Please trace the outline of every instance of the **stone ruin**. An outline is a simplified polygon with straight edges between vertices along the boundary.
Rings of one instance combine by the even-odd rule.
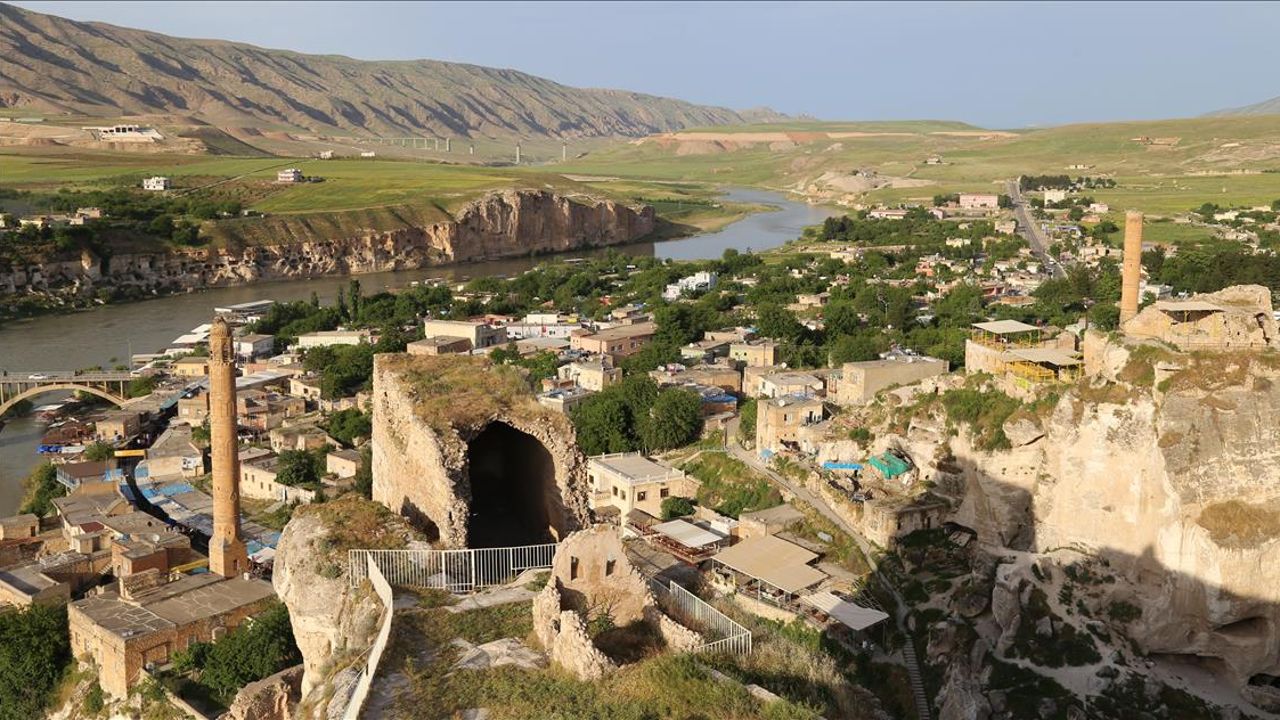
[[[1216,292],[1196,295],[1183,299],[1159,300],[1143,309],[1134,317],[1121,324],[1125,337],[1156,339],[1185,351],[1206,350],[1257,350],[1280,347],[1280,335],[1273,314],[1270,289],[1259,285],[1239,285],[1225,288]]]
[[[381,353],[374,362],[372,462],[374,500],[399,513],[445,547],[505,547],[554,542],[590,522],[584,457],[577,446],[574,430],[566,416],[538,405],[521,369],[494,365],[486,359],[467,356],[418,356]]]
[[[552,661],[582,680],[599,679],[641,654],[662,648],[678,652],[694,650],[704,642],[702,636],[678,623],[662,612],[644,577],[630,565],[618,527],[600,524],[568,536],[557,550],[549,580],[533,603],[534,631]]]

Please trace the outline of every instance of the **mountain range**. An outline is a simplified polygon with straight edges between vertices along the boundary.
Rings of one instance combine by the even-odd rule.
[[[646,135],[691,127],[781,120],[787,117],[766,109],[739,111],[621,90],[574,88],[518,71],[431,60],[365,61],[334,55],[314,55],[226,41],[187,39],[95,22],[80,22],[0,3],[0,106],[52,113],[73,113],[98,117],[159,116],[229,128],[304,130],[325,134],[437,137],[535,137],[574,138]]]
[[[1209,113],[1208,116],[1239,116],[1262,115],[1271,115],[1280,114],[1280,97],[1276,97],[1260,102],[1235,108],[1228,108]]]

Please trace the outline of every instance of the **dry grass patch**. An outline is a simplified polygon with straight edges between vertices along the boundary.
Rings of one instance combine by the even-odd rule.
[[[1206,506],[1201,512],[1196,522],[1208,531],[1212,540],[1220,546],[1231,548],[1251,548],[1280,537],[1280,504],[1274,501],[1260,504],[1247,503],[1239,500],[1231,500]]]

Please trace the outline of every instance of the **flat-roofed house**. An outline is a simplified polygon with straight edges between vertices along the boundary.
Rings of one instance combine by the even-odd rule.
[[[879,391],[892,386],[911,384],[927,378],[945,374],[950,370],[947,361],[929,357],[898,353],[876,360],[844,363],[841,370],[841,376],[836,385],[835,399],[837,403],[843,406],[862,404],[871,401]]]
[[[736,342],[731,344],[729,350],[729,356],[732,360],[742,363],[748,367],[771,366],[776,364],[777,344],[768,340],[759,340],[748,342]]]
[[[681,471],[645,457],[639,453],[619,453],[588,458],[587,472],[592,492],[593,506],[609,505],[618,508],[623,518],[635,508],[655,517],[661,517],[661,504],[664,499],[675,496],[692,497],[697,492],[698,482]]]
[[[424,323],[424,336],[427,340],[441,337],[465,339],[469,344],[468,350],[480,350],[506,344],[509,340],[505,326],[492,324],[482,319],[456,320],[427,319]]]
[[[649,322],[642,322],[628,325],[621,325],[593,332],[571,335],[570,342],[571,348],[594,354],[609,355],[616,361],[636,353],[650,343],[656,331],[656,324]]]

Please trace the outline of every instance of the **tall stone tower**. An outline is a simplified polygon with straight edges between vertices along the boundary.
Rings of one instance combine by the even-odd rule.
[[[1126,217],[1122,265],[1122,293],[1119,319],[1122,323],[1137,315],[1139,307],[1139,291],[1140,287],[1143,221],[1143,213],[1139,211],[1127,211]]]
[[[224,319],[216,318],[210,333],[209,387],[210,391],[210,435],[212,450],[213,533],[209,543],[209,571],[225,577],[238,576],[249,569],[246,546],[240,535],[239,469],[236,425],[235,356],[230,330]]]

